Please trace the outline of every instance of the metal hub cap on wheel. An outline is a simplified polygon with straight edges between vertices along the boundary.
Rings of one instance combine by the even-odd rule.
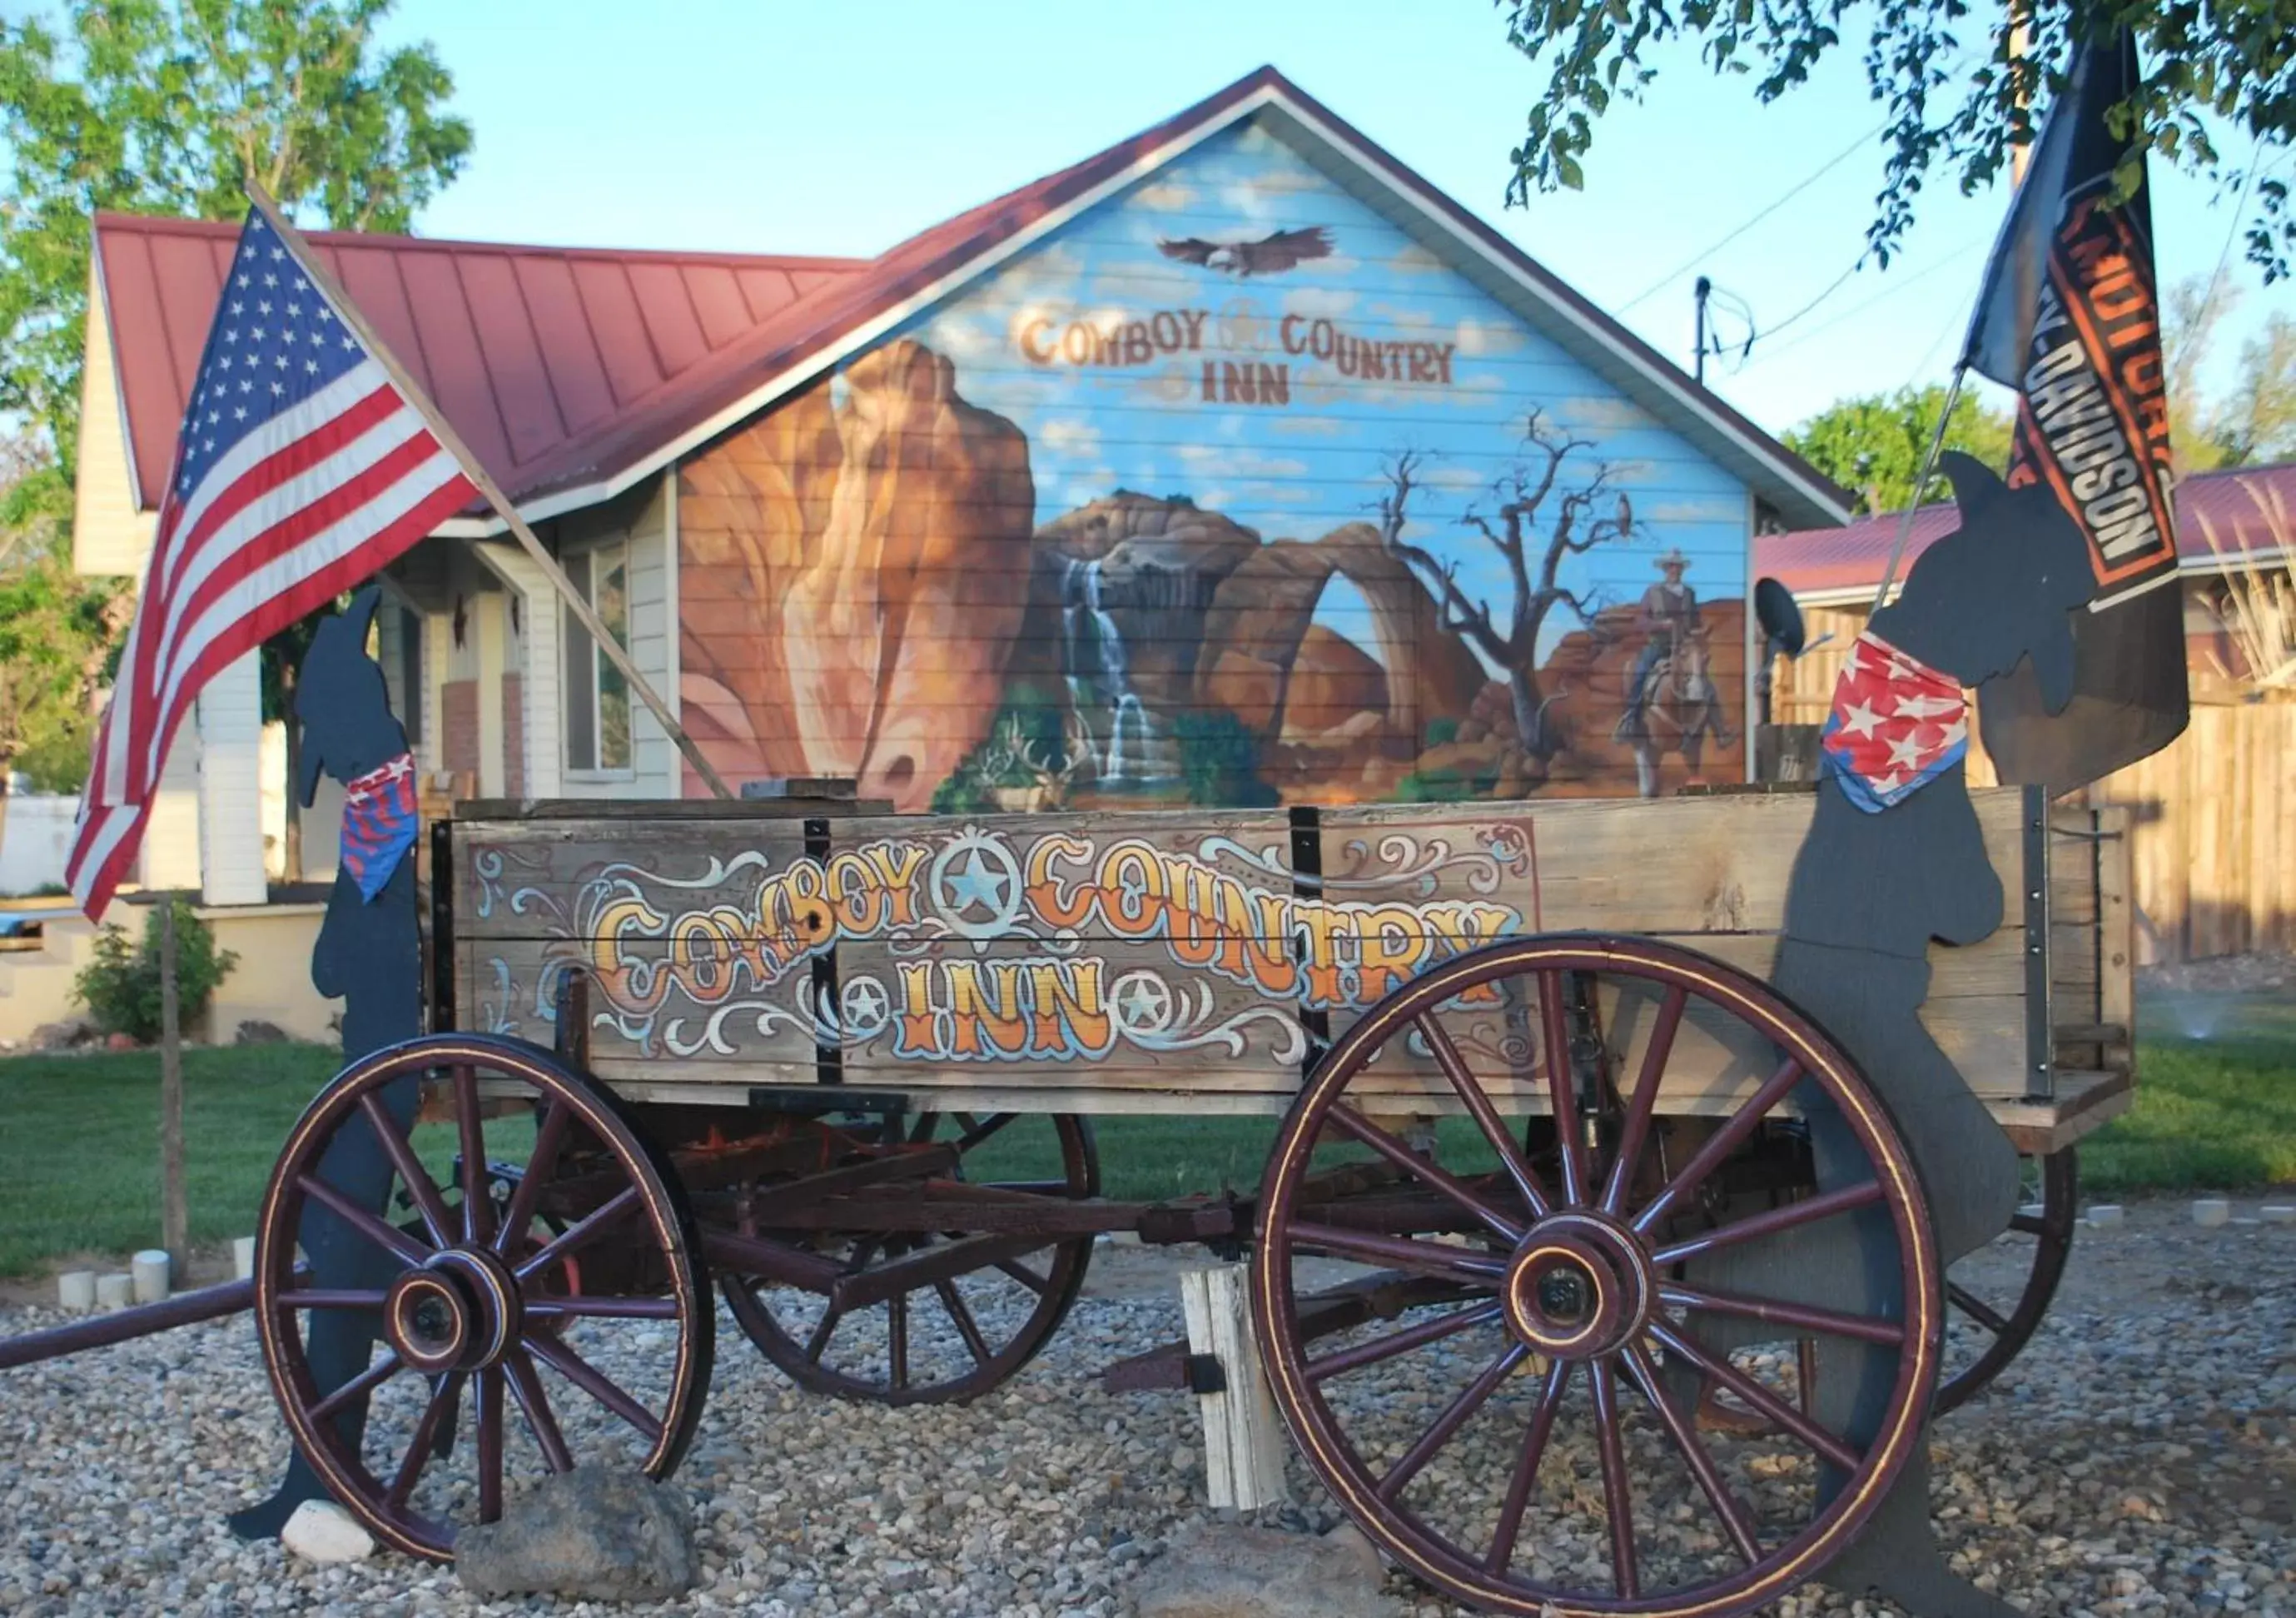
[[[1560,1360],[1579,1360],[1615,1353],[1644,1327],[1656,1285],[1649,1254],[1628,1229],[1595,1216],[1565,1213],[1536,1223],[1515,1254],[1503,1291],[1507,1325],[1518,1339],[1534,1351]]]
[[[428,1372],[478,1370],[497,1365],[518,1338],[522,1318],[518,1283],[507,1266],[493,1253],[458,1249],[438,1253],[424,1267],[402,1273],[388,1289],[384,1308],[385,1338],[409,1366]]]

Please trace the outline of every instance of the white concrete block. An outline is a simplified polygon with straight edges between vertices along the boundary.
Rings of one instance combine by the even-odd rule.
[[[254,1273],[256,1238],[250,1236],[233,1238],[234,1271],[235,1278],[243,1279],[251,1278]]]
[[[85,1312],[94,1308],[96,1302],[96,1273],[91,1270],[74,1270],[61,1273],[57,1278],[60,1307],[69,1310]]]
[[[2125,1210],[2119,1204],[2094,1204],[2087,1212],[2087,1222],[2093,1228],[2112,1227],[2121,1225],[2125,1220]]]
[[[138,1304],[163,1302],[170,1293],[170,1256],[165,1250],[152,1249],[136,1252],[131,1259],[131,1279],[133,1298]]]
[[[2192,1220],[2197,1225],[2209,1228],[2222,1227],[2230,1220],[2231,1205],[2228,1200],[2213,1198],[2194,1199],[2192,1204]]]
[[[332,1501],[306,1501],[298,1507],[281,1530],[281,1542],[285,1548],[306,1560],[323,1565],[366,1560],[374,1551],[374,1542],[365,1528]]]
[[[132,1299],[133,1276],[125,1272],[111,1272],[100,1275],[95,1283],[96,1306],[106,1310],[114,1310],[127,1307]]]
[[[2261,1219],[2266,1224],[2279,1225],[2296,1224],[2296,1205],[2282,1204],[2264,1204],[2259,1211]]]

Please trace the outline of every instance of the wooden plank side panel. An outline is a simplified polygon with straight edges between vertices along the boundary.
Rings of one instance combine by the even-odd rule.
[[[1536,931],[1594,930],[1671,938],[1759,978],[1770,969],[1785,882],[1811,810],[1808,798],[1782,795],[1599,804],[1391,807],[1329,811],[1320,820],[1321,883],[1295,893],[1290,817],[1279,811],[1151,812],[1046,817],[831,817],[827,858],[808,856],[801,818],[580,817],[467,822],[458,831],[458,971],[465,997],[488,1025],[547,1040],[552,973],[578,967],[594,975],[593,1044],[602,1072],[675,1065],[682,1083],[811,1083],[817,1043],[835,1047],[847,1083],[938,1091],[1007,1088],[1206,1096],[1289,1096],[1308,1051],[1300,1013],[1321,1013],[1335,1038],[1370,1006],[1426,969],[1489,938]],[[1981,1095],[2016,1095],[2023,1086],[2023,940],[2009,924],[1976,947],[1933,951],[1926,1023]],[[1491,996],[1444,1009],[1445,1026],[1516,1109],[1541,1106],[1540,1020],[1526,990],[1524,1005]],[[1667,1111],[1717,1111],[1767,1077],[1768,1054],[1718,1020],[1693,1017],[1668,1072]],[[1439,1102],[1447,1088],[1424,1051],[1398,1041],[1371,1077],[1380,1092]],[[1624,1072],[1638,1070],[1651,1007],[1609,983],[1598,1010]],[[1988,845],[2006,874],[2021,856],[2016,793],[1979,797]],[[2093,928],[2060,929],[2094,956]]]

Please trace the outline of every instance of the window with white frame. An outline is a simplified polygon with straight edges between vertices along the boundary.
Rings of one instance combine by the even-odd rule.
[[[626,678],[569,607],[562,611],[565,655],[566,768],[576,772],[627,772],[633,766],[630,694]],[[627,546],[617,540],[564,556],[563,566],[576,591],[589,603],[604,627],[625,649],[629,645]]]

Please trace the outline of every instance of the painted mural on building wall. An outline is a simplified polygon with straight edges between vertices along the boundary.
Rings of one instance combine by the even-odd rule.
[[[1742,776],[1745,492],[1731,477],[1268,133],[1249,125],[1158,171],[681,468],[679,594],[685,719],[727,776],[849,775],[904,810],[1650,793]]]

